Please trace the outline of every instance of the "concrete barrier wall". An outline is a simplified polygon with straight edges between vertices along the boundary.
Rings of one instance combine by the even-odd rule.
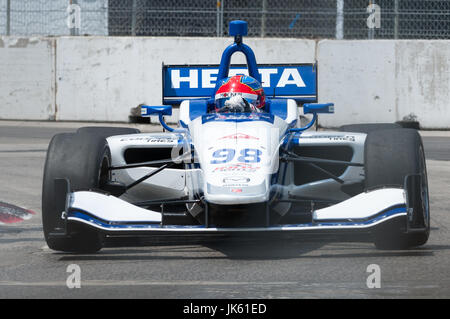
[[[162,63],[169,64],[219,64],[222,52],[231,40],[214,38],[115,38],[111,37],[99,38],[81,38],[63,37],[58,39],[57,48],[57,68],[58,89],[56,97],[58,107],[57,120],[87,120],[126,121],[132,108],[142,103],[159,106],[162,102]],[[254,50],[258,63],[294,63],[300,61],[311,62],[315,61],[315,42],[306,40],[288,40],[268,39],[263,41],[251,39],[245,40]],[[246,63],[242,56],[233,56],[232,63]]]
[[[55,120],[55,81],[54,77],[55,69],[55,40],[47,38],[30,38],[0,37],[0,119]]]
[[[132,109],[142,103],[157,105],[162,101],[161,64],[218,64],[223,50],[233,40],[221,38],[84,37],[36,38],[15,38],[1,37],[0,45],[0,119],[13,119],[83,121],[127,121]],[[291,39],[244,39],[254,49],[258,63],[298,63],[319,61],[319,102],[335,102],[337,114],[320,116],[320,124],[333,127],[349,123],[380,122],[392,122],[402,120],[416,120],[425,128],[450,128],[450,114],[447,110],[450,93],[450,41],[395,41],[387,40],[365,41],[343,41],[327,40],[319,41]],[[243,56],[233,56],[232,63],[244,63]],[[176,120],[177,112],[171,119]]]
[[[450,41],[396,41],[396,90],[398,114],[398,119],[411,119],[419,121],[422,127],[427,128],[450,128]]]
[[[323,102],[328,101],[335,103],[335,115],[320,115],[320,124],[326,126],[338,126],[342,124],[373,122],[393,122],[397,121],[395,82],[395,42],[391,41],[321,41],[318,45],[318,59],[319,63],[318,70],[319,76],[318,81],[319,101]]]
[[[450,99],[450,41],[403,40],[397,41],[382,40],[372,41],[328,41],[319,41],[317,48],[317,55],[319,63],[319,101],[335,101],[336,109],[336,114],[331,116],[325,115],[320,117],[320,123],[325,126],[337,126],[347,123],[411,121],[418,121],[423,128],[450,128],[450,112],[447,111]]]

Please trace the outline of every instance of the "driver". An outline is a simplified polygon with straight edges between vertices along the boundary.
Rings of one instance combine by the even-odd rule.
[[[218,88],[215,95],[215,111],[221,113],[231,112],[234,113],[243,113],[262,112],[265,104],[265,96],[264,91],[260,83],[252,77],[244,75],[238,75],[230,77],[224,79],[218,84]]]

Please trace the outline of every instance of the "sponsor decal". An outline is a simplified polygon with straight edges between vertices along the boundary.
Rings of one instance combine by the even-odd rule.
[[[275,122],[274,121],[274,115],[267,113],[215,113],[211,114],[207,114],[202,116],[202,124],[214,121],[229,121],[233,122],[233,121],[237,122],[250,121],[263,121],[271,123]]]
[[[260,167],[256,167],[248,164],[242,164],[238,163],[238,164],[229,165],[215,168],[212,172],[237,172],[235,171],[243,172],[247,172],[251,173],[255,172],[260,169]]]
[[[355,136],[347,135],[346,136],[334,137],[330,137],[329,139],[333,141],[349,141],[354,142],[355,140]]]
[[[223,179],[223,187],[246,187],[250,186],[247,184],[250,182],[250,178],[246,177],[238,176],[228,176]]]
[[[171,144],[176,142],[176,140],[171,138],[166,138],[144,137],[131,137],[127,138],[123,138],[119,140],[122,142],[141,141],[143,141],[147,143],[152,143]]]
[[[354,142],[355,140],[355,136],[351,135],[309,135],[311,136],[305,135],[303,135],[299,138],[302,139],[327,139],[331,141],[349,141]]]
[[[269,96],[289,97],[303,101],[315,101],[317,97],[317,67],[313,64],[298,64],[264,65],[259,64],[258,68],[265,93]],[[204,66],[200,65],[165,65],[163,68],[163,103],[177,103],[188,98],[205,98],[214,96],[219,68],[219,66],[215,65]],[[228,76],[239,75],[237,74],[248,75],[247,67],[243,65],[231,65]]]
[[[221,186],[226,187],[249,187],[249,185],[247,184],[224,184]]]
[[[247,99],[247,101],[252,100],[256,100],[258,97],[258,95],[254,94],[243,93],[239,92],[223,92],[225,93],[220,93],[215,95],[215,99],[228,98],[226,97],[240,96]]]
[[[242,139],[248,139],[259,140],[259,138],[251,136],[246,134],[241,133],[237,133],[235,134],[234,134],[226,136],[219,138],[219,140],[228,139],[235,139],[233,140]]]
[[[303,65],[281,65],[273,66],[259,65],[258,68],[262,81],[263,88],[284,88],[290,86],[299,90],[299,88],[308,88],[314,84],[316,72],[313,64],[305,64]],[[216,84],[219,68],[214,66],[193,66],[165,66],[164,71],[164,78],[168,87],[172,89],[188,88],[193,89],[214,89]],[[248,70],[246,67],[232,66],[231,65],[228,76],[241,75],[248,75]]]
[[[218,69],[194,68],[188,69],[180,67],[169,69],[170,88],[175,89],[180,89],[185,82],[187,87],[195,89],[201,88],[206,89],[215,87],[217,79]],[[295,66],[287,67],[269,68],[261,67],[258,69],[262,79],[262,86],[266,88],[274,87],[281,88],[291,85],[297,88],[304,88],[306,85],[301,73],[304,73],[304,77],[310,77],[311,71],[305,67]],[[239,69],[232,67],[229,73],[229,77],[241,74],[248,75],[248,69]]]
[[[224,183],[246,183],[250,182],[250,178],[246,177],[235,176],[231,176],[229,177],[225,177],[223,180]]]

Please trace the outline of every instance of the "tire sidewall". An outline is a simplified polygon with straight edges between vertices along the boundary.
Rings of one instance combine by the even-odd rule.
[[[61,217],[62,212],[57,211],[55,204],[55,197],[54,178],[66,178],[70,181],[71,191],[76,191],[94,189],[99,189],[101,185],[99,183],[101,172],[102,162],[108,165],[111,163],[111,153],[104,137],[94,134],[90,134],[86,132],[82,133],[68,133],[59,134],[53,137],[50,143],[47,155],[44,171],[42,199],[42,215],[44,235],[48,245],[52,249],[73,252],[90,252],[99,250],[101,247],[101,238],[100,234],[93,230],[83,227],[73,227],[69,229],[71,233],[71,238],[50,238],[49,233],[58,229],[65,229],[64,221]]]
[[[421,174],[423,179],[422,189],[426,189],[425,199],[426,221],[425,220],[426,228],[425,232],[408,234],[404,232],[406,227],[406,221],[394,221],[385,225],[380,225],[374,233],[376,247],[383,249],[403,249],[424,244],[428,239],[430,231],[429,191],[428,187],[425,157],[422,139],[417,131],[413,129],[405,129],[393,129],[374,131],[369,133],[366,138],[365,147],[365,189],[368,190],[385,187],[404,187],[405,176],[413,174]]]

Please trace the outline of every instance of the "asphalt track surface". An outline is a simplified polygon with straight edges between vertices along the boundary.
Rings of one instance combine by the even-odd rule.
[[[106,248],[95,254],[78,255],[54,252],[47,247],[43,237],[41,219],[41,186],[46,149],[51,138],[56,133],[73,131],[87,123],[60,123],[14,122],[0,122],[0,201],[33,210],[37,213],[29,220],[14,224],[0,225],[0,298],[450,298],[450,216],[449,212],[450,158],[450,134],[446,132],[421,132],[427,157],[431,210],[431,234],[429,242],[424,247],[401,251],[377,251],[372,243],[330,239],[290,241],[285,240],[264,242],[248,240],[215,241],[200,243],[181,242],[164,245]],[[79,265],[81,272],[81,288],[69,289],[66,284],[68,276],[67,267],[72,264]],[[381,274],[381,288],[367,288],[367,279],[370,274],[366,268],[372,264],[379,265]],[[144,130],[159,130],[158,126],[139,126]]]

